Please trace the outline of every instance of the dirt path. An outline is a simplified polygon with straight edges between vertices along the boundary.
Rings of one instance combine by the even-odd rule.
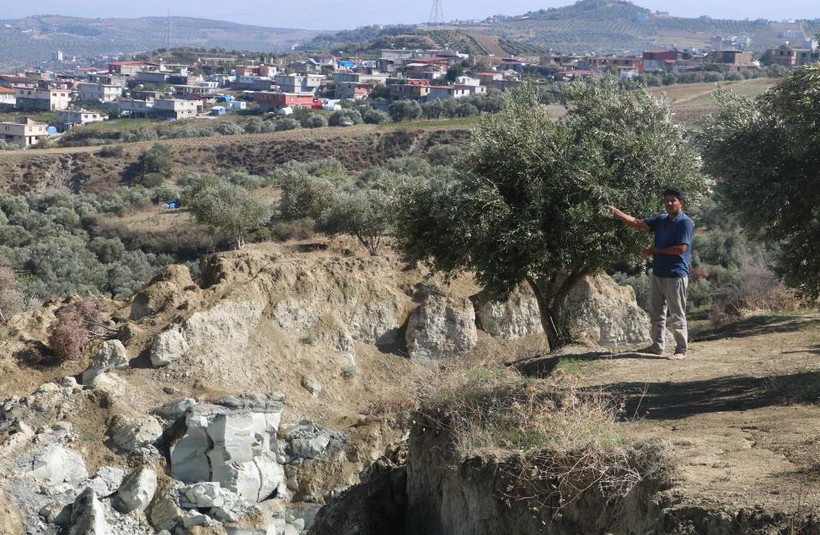
[[[582,382],[622,394],[625,401],[625,413],[639,434],[664,440],[668,443],[676,468],[674,493],[684,505],[737,511],[743,508],[788,513],[820,512],[820,397],[820,314],[796,317],[756,316],[724,328],[703,332],[695,336],[686,360],[677,362],[633,353],[598,353],[584,356],[597,363],[582,375]]]

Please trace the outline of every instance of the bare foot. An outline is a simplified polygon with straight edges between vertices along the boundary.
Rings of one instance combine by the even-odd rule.
[[[682,360],[686,358],[686,354],[681,352],[676,352],[668,357],[668,360]]]

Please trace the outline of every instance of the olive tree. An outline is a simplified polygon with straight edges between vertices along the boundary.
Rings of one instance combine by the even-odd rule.
[[[366,248],[370,255],[377,255],[383,238],[391,228],[392,219],[391,198],[381,190],[365,188],[367,189],[356,189],[350,192],[339,192],[335,197],[332,204],[320,217],[317,221],[317,230],[331,235],[340,234],[348,234],[356,237],[359,242]]]
[[[820,249],[817,245],[820,238],[820,128],[820,64],[811,64],[794,70],[755,100],[724,92],[718,93],[721,109],[698,133],[706,170],[717,179],[716,189],[725,203],[725,208],[737,216],[744,227],[763,240],[780,244],[776,269],[784,278],[785,282],[805,295],[820,297]]]
[[[489,294],[502,299],[522,283],[528,284],[537,299],[542,323],[552,350],[572,341],[570,331],[558,312],[569,292],[585,276],[619,261],[638,257],[650,236],[618,224],[604,208],[612,203],[633,214],[659,213],[661,192],[667,184],[679,185],[693,198],[704,189],[697,154],[671,120],[669,105],[643,90],[627,92],[612,81],[572,84],[565,89],[570,106],[568,115],[556,123],[529,86],[509,93],[501,113],[483,117],[461,164],[462,172],[454,178],[418,182],[403,192],[397,212],[396,230],[399,249],[409,261],[425,261],[444,273],[468,268]]]
[[[250,231],[259,227],[267,222],[271,215],[271,208],[251,195],[247,190],[240,186],[228,182],[216,176],[206,176],[194,183],[185,198],[184,203],[189,206],[192,214],[198,222],[210,225],[227,234],[235,241],[237,248],[243,248],[245,241],[245,235]]]

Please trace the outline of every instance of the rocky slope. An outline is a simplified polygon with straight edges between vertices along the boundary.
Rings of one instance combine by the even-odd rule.
[[[571,301],[577,329],[589,345],[562,356],[521,360],[517,368],[538,378],[566,362],[588,368],[578,381],[582,389],[607,389],[623,399],[628,432],[666,449],[634,449],[621,468],[631,481],[615,501],[594,484],[569,505],[553,504],[548,485],[542,496],[508,478],[528,467],[547,472],[555,458],[542,457],[537,466],[522,455],[498,452],[462,458],[433,412],[416,406],[417,392],[435,390],[442,371],[458,360],[479,373],[488,362],[510,361],[544,344],[531,298],[524,289],[502,304],[486,302],[470,277],[461,274],[448,283],[416,266],[405,266],[389,253],[369,258],[350,240],[283,245],[261,244],[205,258],[198,282],[181,266],[169,266],[127,303],[104,303],[107,340],[96,340],[79,360],[58,362],[47,348],[47,332],[63,302],[49,301],[40,309],[13,316],[0,332],[0,533],[188,533],[277,534],[496,533],[505,531],[521,533],[818,533],[818,435],[817,347],[820,319],[810,316],[737,324],[736,330],[712,331],[692,344],[691,358],[676,364],[618,350],[645,342],[647,323],[631,292],[599,277],[585,281]]]
[[[3,528],[8,533],[151,533],[155,531],[233,533],[297,533],[307,531],[322,503],[359,482],[361,472],[386,455],[394,455],[410,428],[406,414],[414,405],[414,390],[434,372],[433,362],[493,345],[515,344],[538,330],[531,296],[519,295],[503,306],[483,302],[472,279],[463,275],[448,283],[403,264],[390,254],[369,258],[346,240],[288,246],[260,245],[206,258],[198,285],[183,266],[169,266],[128,303],[108,303],[103,322],[114,338],[93,343],[81,360],[58,362],[46,347],[48,328],[63,302],[51,301],[40,309],[13,317],[5,328],[0,348],[3,400],[0,410],[0,506],[8,511]],[[592,322],[588,327],[590,341],[639,343],[647,333],[632,293],[599,282],[587,301],[595,308],[611,306],[632,310],[631,322]],[[476,308],[489,325],[486,329],[476,322]]]

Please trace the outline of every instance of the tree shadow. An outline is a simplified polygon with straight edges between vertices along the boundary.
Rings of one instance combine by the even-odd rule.
[[[52,368],[60,366],[64,361],[52,353],[51,349],[43,343],[36,340],[26,342],[26,347],[14,352],[12,356],[23,366],[41,369]]]
[[[779,333],[785,333],[797,331],[813,325],[820,329],[820,317],[815,316],[789,317],[769,315],[758,315],[717,327],[703,330],[693,333],[692,339],[697,342],[710,341],[726,338],[734,338]]]
[[[623,414],[625,419],[638,418],[657,420],[678,419],[698,414],[747,410],[793,402],[813,403],[820,400],[820,370],[793,374],[762,377],[729,376],[705,380],[676,383],[671,382],[653,383],[620,383],[609,385],[608,390],[625,401]]]

